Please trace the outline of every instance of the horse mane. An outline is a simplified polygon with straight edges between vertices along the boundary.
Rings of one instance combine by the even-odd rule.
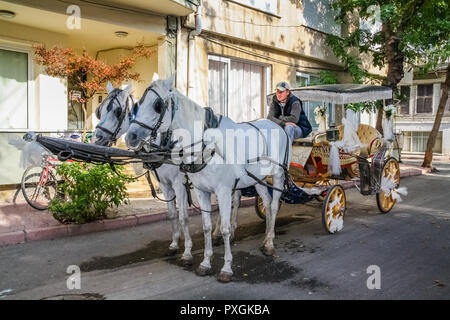
[[[192,124],[196,121],[201,121],[204,126],[205,122],[205,109],[193,100],[183,94],[176,88],[172,88],[171,91],[174,98],[175,108],[177,108],[176,113],[182,113],[182,121],[185,123]]]

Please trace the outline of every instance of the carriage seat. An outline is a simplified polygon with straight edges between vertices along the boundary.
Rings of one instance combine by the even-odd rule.
[[[314,142],[313,143],[314,136],[311,132],[307,137],[299,138],[293,140],[293,146],[313,146]]]
[[[358,137],[362,145],[360,148],[359,156],[363,157],[367,157],[372,156],[381,148],[382,144],[382,136],[380,132],[372,126],[364,124],[359,124],[357,132]],[[324,143],[328,143],[326,139],[326,132],[321,133],[317,134],[313,137],[313,142],[315,145]],[[343,125],[339,125],[337,128],[339,131],[339,139],[342,139],[343,135]]]

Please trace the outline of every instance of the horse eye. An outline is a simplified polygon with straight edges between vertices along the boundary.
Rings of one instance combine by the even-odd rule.
[[[117,108],[115,111],[115,115],[118,119],[120,117],[122,113],[122,109],[121,108]]]
[[[160,98],[159,98],[155,101],[154,108],[155,112],[159,114],[160,112],[161,114],[164,105],[163,100]]]
[[[99,121],[101,118],[101,110],[100,106],[96,108],[95,113],[96,116]]]

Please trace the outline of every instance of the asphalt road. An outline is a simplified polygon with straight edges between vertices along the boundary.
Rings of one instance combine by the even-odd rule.
[[[201,261],[203,241],[200,216],[193,217],[190,224],[194,240],[195,257],[193,267],[182,267],[179,262],[179,257],[171,258],[165,256],[170,237],[170,226],[166,221],[138,227],[46,241],[24,243],[0,248],[0,300],[19,299],[253,299],[450,299],[450,171],[447,165],[436,175],[403,178],[401,184],[408,187],[408,196],[387,215],[379,214],[374,196],[362,196],[354,189],[346,190],[348,209],[343,230],[339,234],[327,235],[322,226],[319,203],[315,201],[304,205],[283,205],[277,223],[275,244],[276,258],[264,257],[259,249],[264,236],[265,224],[256,215],[252,207],[240,209],[237,241],[232,245],[234,281],[227,284],[217,282],[216,277],[222,265],[223,246],[214,246],[213,275],[200,277],[193,272]],[[80,266],[81,289],[67,290],[68,270],[69,265]],[[368,284],[377,285],[375,269],[379,270],[379,288],[369,289]]]

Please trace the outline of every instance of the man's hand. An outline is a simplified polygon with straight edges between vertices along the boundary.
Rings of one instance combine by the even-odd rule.
[[[294,123],[292,122],[286,122],[285,125],[286,126],[290,125],[296,127],[298,126]]]

